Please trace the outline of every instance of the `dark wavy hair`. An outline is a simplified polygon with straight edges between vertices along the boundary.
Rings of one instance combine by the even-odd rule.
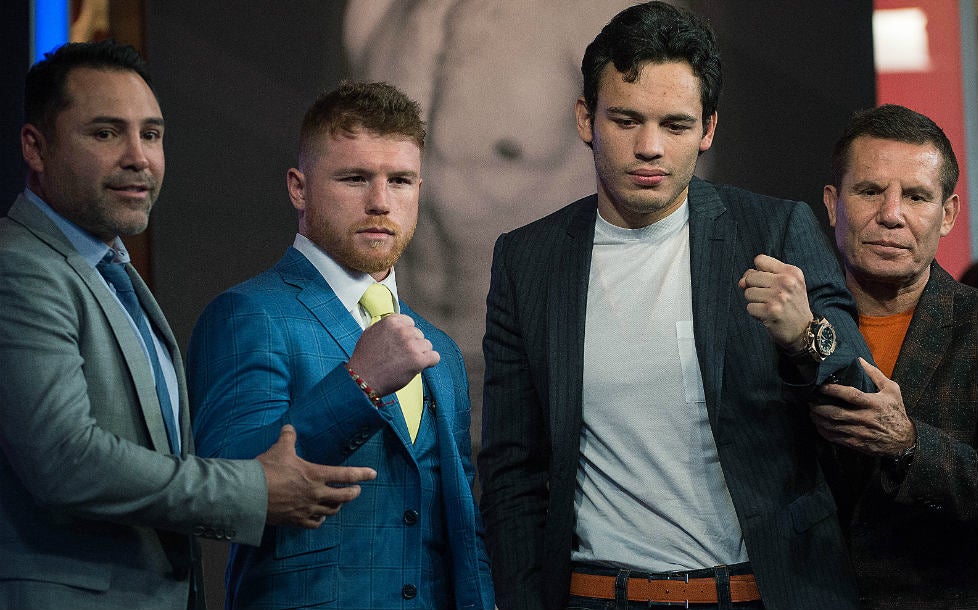
[[[635,82],[644,64],[683,61],[688,63],[700,81],[704,129],[710,116],[716,110],[722,86],[722,70],[719,50],[714,32],[707,23],[689,11],[658,1],[633,6],[617,14],[588,46],[585,52],[581,67],[583,78],[583,94],[589,113],[593,116],[596,108],[600,78],[605,67],[611,62],[627,83]]]

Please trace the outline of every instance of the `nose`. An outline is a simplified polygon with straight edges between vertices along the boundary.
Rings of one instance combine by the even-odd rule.
[[[375,179],[371,181],[366,194],[365,209],[368,214],[379,215],[390,213],[390,196],[387,181],[382,179]]]
[[[882,195],[882,200],[878,211],[877,220],[880,224],[889,228],[895,228],[903,225],[902,193],[900,188],[896,187],[890,187],[885,190]]]
[[[149,165],[149,159],[146,153],[146,143],[139,133],[135,133],[125,139],[123,156],[121,160],[121,164],[124,168],[139,171],[146,169]]]
[[[644,160],[650,160],[658,158],[664,154],[663,147],[663,135],[659,132],[658,125],[649,123],[639,127],[635,142],[635,146],[634,153],[637,158]]]

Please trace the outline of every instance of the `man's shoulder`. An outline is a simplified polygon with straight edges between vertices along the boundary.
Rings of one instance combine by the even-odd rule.
[[[51,250],[51,242],[58,239],[65,241],[53,223],[48,219],[22,195],[15,202],[6,216],[0,218],[0,249],[7,250],[13,250],[36,249],[40,251]]]
[[[289,266],[291,259],[288,252],[276,265],[224,290],[210,302],[201,317],[233,315],[237,316],[266,311],[269,307],[281,302],[294,302],[299,288],[284,280],[282,269],[283,265]]]
[[[938,264],[935,260],[931,266],[931,276],[921,297],[921,305],[926,306],[936,302],[943,302],[947,304],[947,308],[958,321],[978,322],[978,289],[959,282]]]
[[[806,205],[802,202],[759,193],[740,187],[728,184],[712,182],[694,177],[690,183],[689,198],[691,206],[698,207],[718,202],[736,212],[745,212],[769,211],[776,212],[780,210],[787,212],[796,207]]]
[[[527,224],[507,232],[500,236],[509,242],[518,241],[523,241],[534,244],[546,243],[550,238],[561,235],[577,226],[583,228],[589,225],[593,227],[597,212],[597,195],[593,194],[571,203]]]

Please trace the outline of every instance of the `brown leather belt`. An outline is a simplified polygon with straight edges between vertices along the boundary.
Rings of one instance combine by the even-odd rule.
[[[695,603],[714,604],[718,603],[718,597],[715,577],[691,578],[687,580],[651,579],[640,577],[634,577],[627,580],[627,593],[629,601],[668,603]],[[590,574],[573,572],[571,576],[570,593],[575,596],[615,600],[616,576]],[[759,601],[761,597],[753,574],[730,575],[730,585],[731,601],[735,603],[754,601]]]

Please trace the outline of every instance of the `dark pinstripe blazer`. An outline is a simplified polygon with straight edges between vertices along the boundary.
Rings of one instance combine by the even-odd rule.
[[[856,593],[832,499],[816,459],[816,436],[802,395],[811,387],[788,387],[778,374],[779,353],[763,326],[746,312],[746,301],[736,282],[758,253],[766,253],[804,269],[813,311],[829,317],[839,333],[841,347],[818,368],[819,383],[835,372],[851,370],[857,354],[869,354],[854,322],[854,305],[844,285],[838,265],[807,205],[770,198],[694,179],[689,190],[692,293],[695,338],[709,415],[720,459],[766,606],[773,609],[855,608]],[[581,417],[585,309],[597,200],[593,195],[499,238],[495,248],[484,345],[486,368],[483,447],[478,460],[483,488],[482,506],[488,532],[499,608],[563,608],[568,594]]]
[[[978,608],[978,400],[978,291],[958,283],[935,262],[931,267],[931,275],[916,308],[892,375],[900,385],[904,404],[918,431],[918,451],[901,485],[879,468],[879,461],[866,460],[873,473],[859,490],[853,516],[848,525],[850,545],[864,607],[893,609],[948,608]],[[845,509],[852,499],[840,495],[840,505]]]

